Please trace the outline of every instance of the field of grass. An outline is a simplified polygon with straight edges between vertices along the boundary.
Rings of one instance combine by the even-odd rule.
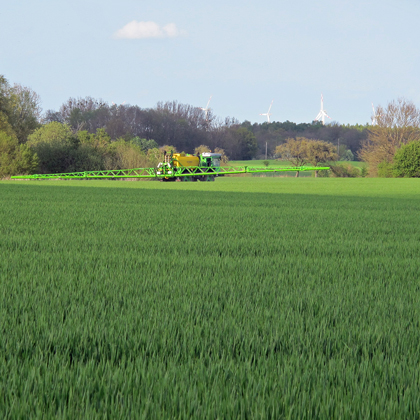
[[[239,161],[229,161],[229,165],[236,166],[247,166],[264,167],[264,160],[249,160],[241,161],[237,160]],[[272,159],[268,159],[269,163],[268,167],[279,166],[295,166],[288,162],[282,160]],[[347,163],[357,167],[361,167],[367,164],[363,163],[365,162],[355,161],[341,161],[337,163],[343,164],[347,164]]]
[[[233,166],[264,167],[264,160],[249,160],[245,161],[229,161],[228,165]],[[294,177],[297,172],[279,172],[275,173],[245,175],[251,177]],[[295,166],[289,162],[275,159],[269,159],[269,163],[268,168]],[[359,168],[365,167],[367,163],[358,161],[341,161],[337,164],[346,166],[350,165]],[[300,172],[299,177],[309,177],[313,176],[313,171]],[[325,166],[329,166],[327,163]]]
[[[420,186],[417,179],[222,178],[210,183],[176,183],[96,181],[9,181],[0,183],[0,416],[4,418],[154,418],[369,419],[420,419],[420,229],[418,224]]]

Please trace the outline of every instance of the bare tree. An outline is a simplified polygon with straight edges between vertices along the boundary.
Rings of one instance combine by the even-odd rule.
[[[297,137],[296,139],[292,138],[288,138],[284,144],[277,146],[275,150],[275,154],[283,159],[288,161],[294,166],[298,167],[302,166],[306,164],[308,160],[307,152],[308,144],[309,139],[302,137]],[[296,172],[296,177],[300,176],[299,175],[299,171]]]
[[[338,155],[336,152],[336,147],[331,143],[323,141],[317,140],[309,140],[307,144],[306,152],[307,156],[307,161],[314,166],[331,161],[334,161],[338,159]],[[315,170],[315,177],[318,177],[318,172],[319,171]]]
[[[336,160],[338,156],[335,152],[335,146],[331,143],[323,141],[308,139],[304,137],[299,137],[295,139],[288,138],[285,143],[276,147],[276,154],[287,160],[297,167],[310,163],[315,166],[329,161]],[[299,171],[296,171],[296,177],[299,177]],[[315,171],[315,176],[318,176],[318,171]]]
[[[99,128],[104,128],[109,115],[106,115],[103,124],[98,124],[94,127],[89,127],[89,123],[94,120],[97,120],[98,111],[103,110],[108,110],[108,104],[99,98],[99,100],[88,96],[84,98],[70,98],[61,106],[59,111],[62,117],[62,120],[71,126],[74,132],[79,131],[83,129],[87,129],[92,132]]]
[[[194,154],[197,155],[202,153],[206,153],[211,152],[210,148],[208,146],[204,145],[200,145],[194,149]]]
[[[411,102],[403,98],[400,98],[389,103],[386,108],[377,107],[377,125],[371,127],[369,131],[368,139],[362,143],[362,147],[359,153],[359,157],[369,165],[369,171],[371,175],[377,175],[379,163],[391,163],[396,151],[403,145],[420,138],[420,110]]]

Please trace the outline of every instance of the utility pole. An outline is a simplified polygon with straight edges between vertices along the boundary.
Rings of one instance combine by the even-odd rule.
[[[265,156],[265,160],[267,160],[267,141],[266,143],[266,149]]]

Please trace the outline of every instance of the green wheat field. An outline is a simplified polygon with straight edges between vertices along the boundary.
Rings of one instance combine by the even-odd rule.
[[[92,181],[9,181],[0,183],[0,417],[6,419],[52,418],[121,419],[420,419],[420,181],[415,179],[265,178],[227,177],[211,183],[183,183]]]

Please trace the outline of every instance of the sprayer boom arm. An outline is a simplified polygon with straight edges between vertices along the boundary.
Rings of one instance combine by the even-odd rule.
[[[315,167],[311,166],[291,167],[275,167],[270,168],[266,167],[262,168],[261,167],[243,166],[235,167],[231,166],[211,167],[175,167],[162,171],[161,168],[140,168],[116,170],[90,171],[68,173],[44,174],[12,176],[11,179],[98,179],[139,178],[167,178],[211,175],[216,176],[234,174],[257,173],[293,172],[302,171],[327,170],[331,168],[327,167]]]

